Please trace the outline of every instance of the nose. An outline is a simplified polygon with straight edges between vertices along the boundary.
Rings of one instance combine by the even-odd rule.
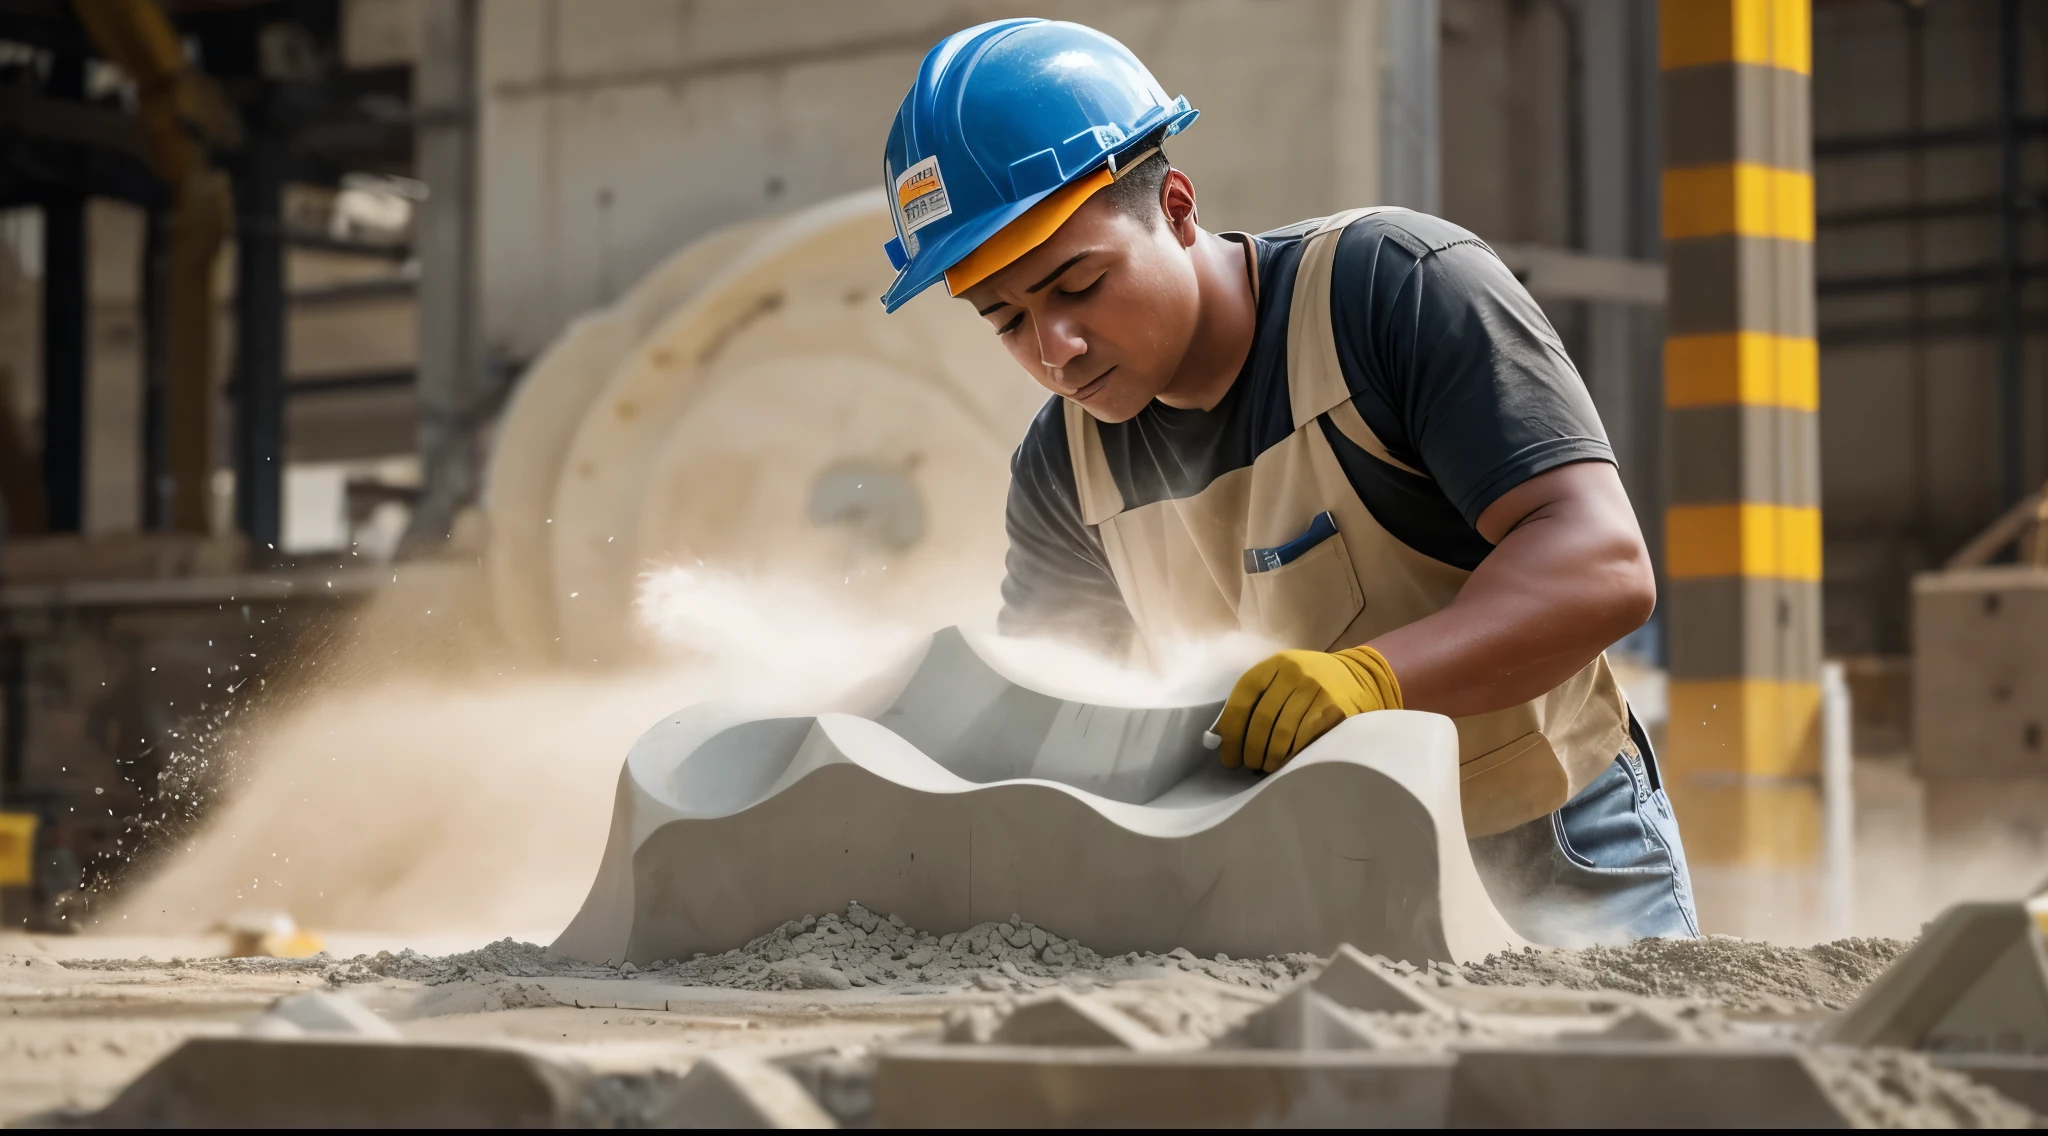
[[[1087,352],[1087,343],[1077,326],[1069,319],[1058,316],[1051,316],[1034,320],[1040,361],[1055,381],[1065,382],[1061,372],[1075,360]]]

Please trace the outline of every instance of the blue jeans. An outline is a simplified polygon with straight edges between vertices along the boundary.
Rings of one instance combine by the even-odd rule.
[[[1517,932],[1534,943],[1565,947],[1620,943],[1644,937],[1699,937],[1698,924],[1683,848],[1670,803],[1663,789],[1650,743],[1631,713],[1629,739],[1611,767],[1556,812],[1502,833],[1469,841],[1476,866],[1498,909]]]

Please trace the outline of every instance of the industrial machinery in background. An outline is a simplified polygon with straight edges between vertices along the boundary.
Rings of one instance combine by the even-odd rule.
[[[641,573],[668,565],[699,566],[768,582],[815,587],[847,611],[926,624],[992,616],[1006,543],[1003,526],[1009,452],[1046,396],[1023,377],[979,321],[938,295],[886,318],[877,300],[891,273],[878,251],[893,232],[884,196],[865,190],[783,217],[719,229],[676,252],[612,306],[576,320],[534,363],[504,415],[485,488],[490,537],[485,559],[497,624],[524,655],[575,664],[609,664],[635,654],[633,600]]]

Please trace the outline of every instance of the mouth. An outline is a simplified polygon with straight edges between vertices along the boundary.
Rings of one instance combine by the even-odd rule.
[[[1078,389],[1069,397],[1078,402],[1086,402],[1105,387],[1108,379],[1116,368],[1112,366],[1096,378]]]

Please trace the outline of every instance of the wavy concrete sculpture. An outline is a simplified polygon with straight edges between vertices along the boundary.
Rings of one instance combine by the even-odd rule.
[[[1200,954],[1327,953],[1344,941],[1397,959],[1467,961],[1522,943],[1495,910],[1473,866],[1461,821],[1455,728],[1446,717],[1389,711],[1350,718],[1270,777],[1225,770],[1199,740],[1219,706],[1152,709],[1097,706],[1059,700],[1018,686],[986,663],[954,628],[937,633],[911,676],[877,714],[760,718],[738,707],[696,706],[659,723],[634,746],[621,777],[609,843],[589,898],[553,948],[572,959],[648,961],[730,950],[793,916],[841,908],[850,898],[924,928],[956,929],[1017,914],[1108,954],[1184,946]]]

